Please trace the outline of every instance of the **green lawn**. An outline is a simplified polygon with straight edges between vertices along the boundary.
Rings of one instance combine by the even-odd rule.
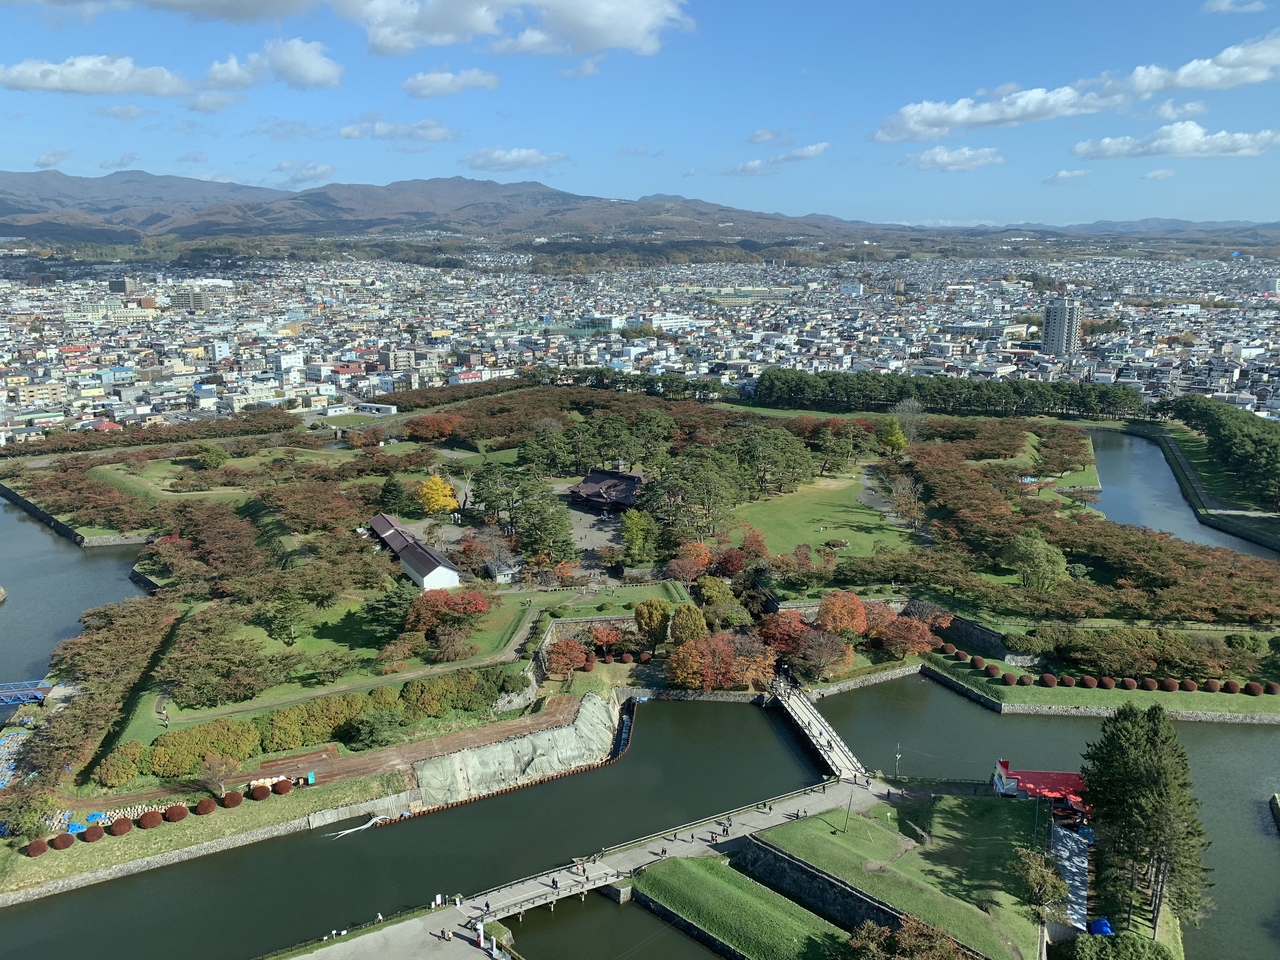
[[[747,523],[761,531],[772,553],[789,552],[801,543],[816,547],[829,540],[849,540],[850,548],[841,555],[858,556],[871,555],[876,543],[882,541],[892,548],[904,544],[904,532],[872,509],[859,502],[856,497],[862,490],[861,476],[855,478],[823,479],[792,493],[746,504],[734,510],[731,516],[733,520]]]
[[[1222,500],[1253,508],[1262,506],[1251,494],[1250,490],[1239,482],[1237,478],[1208,453],[1208,438],[1178,423],[1169,425],[1168,431],[1171,439],[1181,450],[1208,494]]]
[[[269,800],[256,803],[249,801],[232,810],[220,808],[213,814],[201,817],[189,816],[181,822],[146,831],[136,828],[122,838],[108,836],[93,844],[78,842],[66,851],[50,851],[37,859],[28,858],[7,844],[0,845],[0,891],[15,890],[233,835],[303,817],[317,811],[387,795],[404,788],[378,776],[298,790],[285,797],[272,796]],[[75,811],[78,819],[101,807],[87,806]]]
[[[762,838],[904,911],[942,929],[994,960],[1035,956],[1038,930],[1007,890],[1007,866],[1016,843],[1030,844],[1035,838],[1036,810],[1034,802],[943,795],[934,801],[892,808],[879,804],[866,815],[852,817],[845,832],[843,811],[792,822],[762,833]],[[1040,829],[1047,829],[1047,811],[1040,810]]]
[[[924,655],[925,661],[977,691],[999,702],[1013,704],[1078,706],[1115,709],[1127,702],[1133,702],[1142,707],[1159,704],[1169,711],[1198,711],[1245,715],[1280,714],[1280,696],[1264,695],[1254,697],[1241,693],[1235,694],[1179,691],[1173,692],[1113,689],[1109,691],[1098,688],[1090,690],[1080,686],[1047,688],[1038,684],[1039,672],[1032,673],[1038,682],[1029,686],[1006,686],[1000,677],[990,678],[967,663],[960,663],[936,653]],[[1002,674],[1008,672],[1020,676],[1030,671],[988,658],[987,664],[999,664]]]
[[[320,418],[318,422],[323,425],[327,425],[341,428],[358,427],[375,421],[377,418],[369,414],[360,414],[346,414]]]
[[[666,859],[646,868],[634,882],[634,887],[754,960],[827,960],[833,950],[847,941],[847,934],[789,900],[722,864],[718,858]]]

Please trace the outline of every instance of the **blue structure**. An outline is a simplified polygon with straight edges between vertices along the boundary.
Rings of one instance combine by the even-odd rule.
[[[1092,935],[1110,936],[1114,936],[1113,931],[1108,919],[1104,918],[1099,918],[1092,921],[1088,924],[1088,933]]]
[[[46,696],[50,689],[43,680],[33,680],[13,683],[0,683],[0,706],[12,706],[30,703],[43,703]]]

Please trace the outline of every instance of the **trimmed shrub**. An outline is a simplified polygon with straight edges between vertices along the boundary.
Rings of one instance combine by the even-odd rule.
[[[217,803],[212,797],[207,797],[200,800],[196,805],[193,812],[198,816],[205,816],[213,813],[217,808]],[[241,794],[237,793],[228,793],[223,799],[224,805],[228,807],[238,806],[243,799]],[[232,797],[235,798],[234,802],[230,802]]]
[[[271,794],[271,790],[264,785],[257,785],[249,792],[249,798],[254,801],[263,801],[269,798]]]
[[[25,851],[27,856],[34,858],[42,855],[49,850],[49,845],[44,839],[36,839],[28,844]]]
[[[1198,690],[1199,686],[1196,681],[1189,679],[1185,679],[1180,682],[1179,686],[1182,691],[1191,692],[1195,692]]]
[[[604,657],[604,662],[607,664],[611,664],[614,662],[614,658],[612,654],[609,654]]]
[[[588,659],[583,665],[581,669],[585,672],[592,672],[594,669],[597,661],[594,659]]]
[[[1123,689],[1131,691],[1137,689],[1137,681],[1132,678],[1126,677],[1121,679],[1121,685]]]
[[[1146,677],[1141,682],[1141,686],[1144,691],[1153,692],[1159,689],[1159,683],[1154,678]]]
[[[1098,684],[1099,687],[1105,690],[1112,690],[1116,687],[1116,682],[1112,677],[1104,676],[1099,679]]]
[[[1005,686],[1014,686],[1017,682],[1017,676],[1011,672],[1005,672],[1002,676],[1002,681]]]
[[[1179,683],[1176,679],[1170,678],[1164,678],[1159,685],[1161,690],[1165,692],[1176,692],[1179,688]]]
[[[1255,681],[1250,681],[1244,684],[1243,691],[1246,694],[1250,696],[1259,696],[1263,693],[1263,688],[1261,684]]]
[[[651,662],[653,658],[651,652],[646,651],[639,654],[639,663],[643,664],[647,664]]]
[[[1080,680],[1080,685],[1086,689],[1095,689],[1098,685],[1098,680],[1090,675],[1085,675]]]
[[[1264,692],[1269,695],[1273,695],[1280,694],[1280,683],[1273,681],[1268,681],[1264,687]]]
[[[61,833],[53,838],[49,845],[55,850],[62,851],[71,847],[75,841],[74,836],[68,833]]]
[[[1222,692],[1229,694],[1236,694],[1240,692],[1240,684],[1233,680],[1229,680],[1222,684]]]
[[[129,818],[121,817],[114,820],[108,828],[108,832],[115,837],[120,837],[126,835],[131,831],[133,826],[132,822]]]
[[[999,664],[989,664],[983,669],[986,676],[991,678],[995,678],[1001,676],[1001,670]]]
[[[99,824],[93,824],[86,829],[80,836],[84,842],[93,843],[102,839],[106,835],[104,830]]]
[[[975,656],[971,658],[970,662],[973,668],[979,670],[983,670],[986,666],[986,662],[984,658],[980,656]]]
[[[164,819],[161,813],[155,810],[144,813],[138,820],[138,825],[140,829],[147,830],[157,828],[163,823]]]
[[[1045,673],[1041,675],[1040,680],[1041,685],[1047,688],[1055,688],[1058,684],[1058,678],[1054,675],[1050,673]]]
[[[1023,674],[1018,677],[1017,682],[1018,685],[1026,686],[1030,686],[1034,685],[1034,677],[1029,674]]]
[[[164,820],[170,823],[176,823],[180,822],[186,818],[188,814],[188,808],[184,805],[172,805],[165,810],[163,816]]]
[[[1077,682],[1075,677],[1070,675],[1064,675],[1059,678],[1060,685],[1070,688],[1075,686]]]
[[[959,650],[957,650],[954,655],[956,661],[961,663],[969,661],[969,656],[967,652]]]
[[[287,795],[293,790],[293,785],[291,781],[286,779],[277,781],[272,785],[273,792],[281,796]]]
[[[1215,679],[1210,679],[1204,682],[1204,687],[1205,691],[1211,693],[1218,693],[1221,689],[1221,685],[1219,681]]]
[[[634,662],[634,656],[630,653],[623,653],[620,659],[622,664],[630,664]]]
[[[940,649],[941,653],[946,656],[951,656],[956,652],[956,648],[952,643],[943,643]]]

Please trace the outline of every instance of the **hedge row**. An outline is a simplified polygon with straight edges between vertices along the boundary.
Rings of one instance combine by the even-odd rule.
[[[1038,681],[1029,674],[1018,675],[1008,672],[1002,673],[999,664],[989,664],[980,656],[970,657],[965,651],[957,650],[952,644],[944,644],[940,651],[960,663],[969,662],[974,669],[983,671],[987,678],[1000,678],[1005,686],[1030,686]],[[1119,681],[1120,688],[1130,691],[1139,689],[1150,692],[1195,692],[1201,687],[1195,680],[1167,678],[1159,680],[1149,677],[1138,680],[1126,677]],[[1235,680],[1219,681],[1211,678],[1203,684],[1205,692],[1244,693],[1251,696],[1280,695],[1280,683],[1269,681],[1264,684],[1257,681],[1249,681],[1242,685]],[[1054,688],[1058,686],[1074,687],[1078,684],[1087,690],[1099,687],[1105,690],[1115,689],[1117,680],[1106,676],[1099,678],[1087,675],[1078,679],[1069,675],[1057,675],[1045,672],[1038,679],[1039,685],[1046,688]]]
[[[137,741],[124,741],[101,761],[92,777],[107,788],[118,788],[140,774],[172,779],[197,773],[204,756],[212,754],[242,762],[260,754],[290,750],[347,739],[358,719],[375,712],[393,711],[409,724],[427,718],[440,718],[455,710],[479,712],[491,709],[500,695],[523,687],[523,676],[509,673],[503,666],[480,670],[464,669],[445,674],[409,681],[399,688],[393,685],[378,687],[368,692],[331,695],[264,713],[251,721],[225,718],[163,733],[150,748]]]
[[[214,812],[219,804],[212,798],[207,797],[199,801],[192,809],[182,805],[172,805],[162,812],[153,810],[143,813],[136,821],[137,826],[144,830],[154,829],[165,823],[178,823],[185,819],[190,811],[199,816],[206,816]],[[105,830],[100,824],[94,824],[78,835],[86,843],[94,843],[106,836],[123,837],[132,831],[135,821],[127,817],[117,817]],[[39,839],[30,842],[25,849],[27,856],[34,858],[42,855],[51,849],[60,851],[68,849],[75,844],[75,835],[64,832],[47,841]],[[233,791],[226,794],[223,799],[223,806],[229,809],[239,806],[244,798],[241,794]],[[267,799],[272,793],[266,787],[255,788],[254,799]],[[293,785],[284,781],[289,789],[277,789],[276,793],[287,794]],[[263,790],[263,797],[256,796],[257,790]]]

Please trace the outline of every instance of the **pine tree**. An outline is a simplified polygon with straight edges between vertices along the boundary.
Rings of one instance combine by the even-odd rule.
[[[414,512],[415,502],[395,475],[391,474],[387,478],[381,488],[379,496],[379,504],[383,511],[394,516],[405,516]]]

